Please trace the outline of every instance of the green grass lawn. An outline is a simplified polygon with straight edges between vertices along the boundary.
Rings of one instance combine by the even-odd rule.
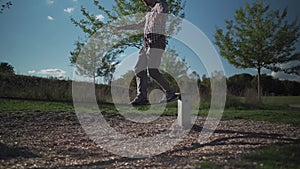
[[[263,98],[262,96],[262,101],[265,107],[286,108],[288,108],[290,104],[296,104],[300,105],[300,96],[264,96]],[[246,102],[245,101],[245,97],[235,97],[242,103]]]
[[[264,104],[271,106],[288,106],[290,104],[299,104],[300,106],[300,96],[270,96],[266,97],[263,97],[262,99]]]
[[[285,110],[242,110],[228,109],[226,110],[225,110],[223,115],[223,119],[241,119],[259,121],[266,121],[274,123],[281,123],[290,124],[298,126],[300,126],[300,111],[298,110],[289,109]]]
[[[300,163],[299,159],[300,155],[300,144],[298,143],[299,144],[279,145],[273,145],[265,147],[258,151],[252,153],[246,154],[242,156],[241,160],[237,161],[229,161],[228,163],[224,164],[220,164],[212,162],[206,161],[199,162],[196,167],[207,169],[219,169],[224,168],[225,165],[228,168],[237,168],[270,169],[295,169],[300,168]]]
[[[73,111],[74,111],[73,106],[71,103],[55,102],[37,101],[21,100],[1,99],[0,100],[0,112],[36,112],[34,111],[52,112]]]
[[[225,109],[223,115],[223,119],[241,119],[261,121],[267,121],[275,123],[285,123],[300,126],[300,109],[295,109],[287,107],[290,104],[295,104],[300,103],[300,96],[282,96],[278,97],[263,97],[264,104],[262,108],[261,105],[259,108],[251,106],[233,107],[229,107]],[[21,112],[32,111],[57,112],[66,111],[70,111],[74,112],[74,108],[72,104],[73,103],[54,102],[38,101],[20,100],[0,99],[0,112],[9,112],[16,111]],[[173,102],[168,104],[166,109],[163,114],[166,115],[177,115],[177,102]],[[100,110],[107,113],[112,114],[118,114],[118,112],[114,106],[104,105],[100,105]],[[205,105],[200,107],[198,115],[202,116],[206,116],[209,110],[209,106]],[[136,108],[139,110],[145,110],[149,109],[149,106]],[[130,112],[133,108],[127,110]],[[156,114],[155,110],[153,113]]]

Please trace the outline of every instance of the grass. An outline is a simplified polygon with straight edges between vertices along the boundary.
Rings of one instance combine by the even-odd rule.
[[[244,156],[240,159],[242,160],[234,161],[229,161],[228,163],[222,164],[206,161],[199,162],[197,165],[198,168],[213,169],[219,169],[224,168],[225,165],[228,168],[242,168],[265,169],[295,169],[300,168],[300,163],[299,159],[300,155],[300,143],[296,144],[280,145],[272,145],[261,149],[261,150],[248,154],[242,155]]]
[[[274,123],[280,123],[291,124],[296,126],[300,126],[300,109],[292,109],[287,106],[290,104],[295,104],[300,103],[300,96],[281,96],[279,97],[264,97],[263,99],[264,103],[263,107],[247,106],[243,105],[238,107],[229,107],[225,109],[223,115],[223,119],[240,119],[260,121],[266,121]],[[74,112],[74,108],[72,103],[38,101],[20,100],[0,99],[0,112],[5,112],[20,111],[25,112],[32,111],[57,112],[66,111],[70,111]],[[164,115],[177,115],[177,102],[173,102],[168,104],[163,114]],[[118,114],[117,110],[114,106],[104,105],[100,105],[99,107],[101,111],[110,114]],[[200,108],[198,115],[206,117],[209,110],[209,105],[204,103]],[[151,106],[146,106],[136,108],[143,113],[143,111],[148,110]],[[129,108],[125,111],[128,113],[133,113],[137,112],[134,108]],[[157,114],[155,110],[150,113]],[[238,98],[241,100],[244,98]]]
[[[37,101],[21,100],[1,99],[0,100],[0,112],[35,112],[39,111],[48,112],[55,112],[70,111],[74,111],[73,106],[71,103],[55,102]]]
[[[24,100],[4,99],[0,99],[0,112],[57,112],[68,111],[75,112],[74,107],[72,103],[64,102],[52,102],[42,101]],[[117,109],[113,106],[107,105],[99,105],[99,110],[108,114],[119,114],[117,113]],[[125,108],[121,110],[125,110],[128,113],[133,113],[137,112],[142,113],[150,108],[150,106],[139,106],[141,107],[133,108],[129,108],[123,107]],[[175,102],[168,104],[166,111],[165,109],[164,115],[176,115],[177,109]],[[149,113],[157,114],[154,107],[154,111]]]
[[[201,168],[206,169],[217,169],[221,168],[222,165],[212,162],[208,161],[203,161],[197,164],[197,168],[200,168],[203,169]]]
[[[223,119],[241,119],[259,121],[266,121],[274,123],[281,123],[290,124],[298,126],[300,126],[300,111],[298,110],[286,109],[288,110],[240,110],[228,109],[226,110],[225,110],[223,115]]]
[[[276,110],[265,110],[255,109],[245,110],[229,109],[225,109],[223,113],[222,119],[224,120],[229,119],[242,119],[246,120],[263,121],[267,121],[272,123],[276,123],[291,124],[296,126],[300,126],[300,111],[298,110],[289,109],[285,110],[280,109]],[[200,116],[207,116],[208,112],[208,110],[200,110],[199,113]]]
[[[276,105],[277,106],[283,106],[285,107],[289,105],[290,104],[300,104],[300,96],[269,96],[267,97],[263,97],[262,100],[265,105],[272,106]]]
[[[275,145],[263,148],[262,150],[249,154],[245,155],[243,159],[247,162],[249,162],[258,166],[258,168],[272,169],[275,168],[294,168],[292,169],[300,168],[300,163],[299,159],[300,155],[300,144],[298,143],[299,144],[283,145]]]
[[[264,108],[279,109],[289,108],[289,105],[292,104],[299,104],[300,106],[300,96],[265,96],[261,98],[263,99],[262,100]],[[245,97],[234,97],[241,103],[245,103]],[[253,105],[252,106],[253,108]]]

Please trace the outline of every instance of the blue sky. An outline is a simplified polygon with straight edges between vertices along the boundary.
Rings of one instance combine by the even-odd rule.
[[[5,10],[3,14],[0,14],[0,20],[1,24],[0,31],[0,62],[7,62],[13,65],[17,74],[40,76],[63,76],[72,79],[73,68],[69,62],[70,53],[74,48],[74,42],[80,37],[84,36],[83,32],[72,24],[70,20],[71,16],[80,20],[80,8],[81,4],[94,14],[99,16],[100,20],[103,14],[94,8],[92,1],[74,0],[31,0],[21,1],[12,0],[13,6],[9,9]],[[185,11],[186,13],[186,19],[195,25],[206,34],[206,35],[212,42],[216,26],[223,28],[225,25],[224,20],[232,19],[236,10],[248,2],[251,4],[254,0],[187,0]],[[278,8],[282,9],[288,6],[288,18],[292,20],[299,15],[299,11],[300,1],[296,0],[266,0],[265,2],[271,5],[273,9]],[[222,62],[224,67],[226,76],[230,76],[234,74],[245,72],[256,75],[256,71],[251,69],[243,70],[237,69],[228,64],[226,60],[222,58]],[[279,73],[273,73],[274,77],[293,79],[298,78],[294,76],[289,76]],[[101,2],[106,8],[111,8],[112,0],[102,0]],[[296,50],[300,51],[300,46],[298,42]],[[270,74],[272,72],[265,72]]]

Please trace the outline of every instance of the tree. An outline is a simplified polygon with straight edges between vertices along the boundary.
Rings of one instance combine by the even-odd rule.
[[[2,2],[2,0],[0,0],[0,13],[1,15],[6,8],[10,8],[12,6],[12,2],[10,1]]]
[[[118,62],[115,57],[121,52],[117,49],[108,51],[114,42],[114,40],[111,35],[110,30],[106,27],[100,31],[96,31],[98,30],[96,27],[92,28],[80,27],[82,26],[72,19],[73,23],[81,28],[87,35],[89,39],[79,40],[75,42],[75,48],[71,53],[70,62],[75,65],[77,69],[76,74],[83,75],[92,78],[95,84],[96,77],[104,77],[104,81],[110,83],[114,70],[115,72],[115,67]],[[89,24],[95,24],[99,29],[105,26],[104,22],[98,19],[94,16],[90,16],[85,10],[85,8],[81,9],[83,15],[91,20]]]
[[[160,67],[164,72],[172,72],[171,75],[175,77],[173,78],[179,78],[184,75],[187,75],[187,70],[188,72],[189,67],[186,62],[184,58],[181,59],[174,49],[168,49],[170,50],[166,50],[163,55],[162,60]]]
[[[264,74],[262,74],[261,77],[261,83],[260,81],[262,87],[263,95],[275,95],[275,94],[279,95],[283,95],[287,93],[284,86],[280,80],[276,79],[274,79],[274,77]],[[257,80],[257,78],[254,78],[252,83],[255,83]]]
[[[112,6],[112,10],[108,10],[100,4],[99,0],[94,0],[93,2],[96,8],[106,16],[105,22],[101,20],[97,19],[96,15],[92,14],[85,8],[81,6],[81,13],[84,18],[80,20],[78,20],[71,18],[72,23],[76,26],[82,29],[83,32],[86,33],[87,38],[89,38],[95,34],[99,29],[108,27],[116,20],[128,15],[147,12],[147,8],[141,0],[130,0],[132,1],[124,0],[114,0],[114,5]],[[113,44],[111,48],[106,51],[105,56],[98,57],[98,59],[103,58],[102,63],[103,66],[98,68],[96,72],[96,76],[103,76],[110,80],[111,74],[115,71],[115,66],[110,63],[117,63],[117,55],[124,52],[128,47],[134,47],[139,48],[142,44],[143,38],[143,34],[139,33],[134,35],[130,34],[124,33],[118,37],[122,37],[122,40],[118,39],[118,40],[111,38],[106,39],[107,43]],[[169,13],[179,17],[183,18],[185,14],[184,14],[183,10],[185,6],[185,0],[164,0],[168,3]],[[77,59],[80,52],[87,40],[79,40],[75,43],[76,45],[75,49],[71,53],[71,58],[70,56],[71,63],[75,64]],[[169,32],[176,32],[177,22],[173,22],[169,28],[170,28]],[[89,69],[81,72],[84,73],[88,73]],[[94,72],[90,72],[90,74]],[[129,19],[132,20],[132,18]]]
[[[252,81],[254,77],[252,75],[248,74],[236,74],[238,75],[234,75],[228,78],[227,85],[228,89],[230,93],[239,96],[243,96],[246,90],[247,89],[251,88],[251,81]]]
[[[1,62],[0,65],[0,73],[12,74],[16,73],[14,71],[14,67],[8,63],[4,62]]]
[[[277,72],[278,71],[282,71],[288,73],[292,73],[300,75],[300,64],[299,66],[300,53],[295,53],[295,44],[300,36],[299,27],[297,19],[290,23],[286,20],[287,12],[286,8],[281,12],[279,9],[275,10],[271,10],[269,5],[264,5],[264,2],[256,1],[251,7],[247,2],[245,9],[242,7],[235,12],[235,22],[232,20],[226,20],[226,26],[227,32],[223,32],[223,30],[219,28],[216,29],[215,38],[215,43],[220,49],[220,54],[236,67],[244,69],[247,68],[255,68],[257,71],[258,84],[257,88],[258,94],[258,101],[261,102],[261,93],[260,78],[262,69],[266,69]],[[281,65],[294,62],[291,67],[285,67]]]
[[[191,71],[193,72],[189,74],[189,77],[197,82],[197,84],[200,84],[201,82],[200,75],[195,71]]]

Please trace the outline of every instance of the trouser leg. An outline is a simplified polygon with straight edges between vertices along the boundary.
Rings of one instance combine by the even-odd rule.
[[[169,83],[168,82],[163,76],[158,69],[161,63],[161,59],[164,52],[164,50],[162,49],[154,48],[150,48],[152,49],[148,49],[147,54],[148,58],[148,62],[149,74],[165,91],[166,92],[172,92],[172,90]]]
[[[150,70],[149,68],[149,73],[152,78],[163,88],[166,93],[168,93],[172,92],[172,90],[169,83],[168,82],[159,71],[158,69],[151,68]]]
[[[135,71],[137,87],[137,97],[147,98],[147,59],[146,52],[143,47],[140,51],[137,63],[135,67]]]
[[[147,72],[148,71],[144,70],[136,74],[137,91],[137,97],[147,98]]]

